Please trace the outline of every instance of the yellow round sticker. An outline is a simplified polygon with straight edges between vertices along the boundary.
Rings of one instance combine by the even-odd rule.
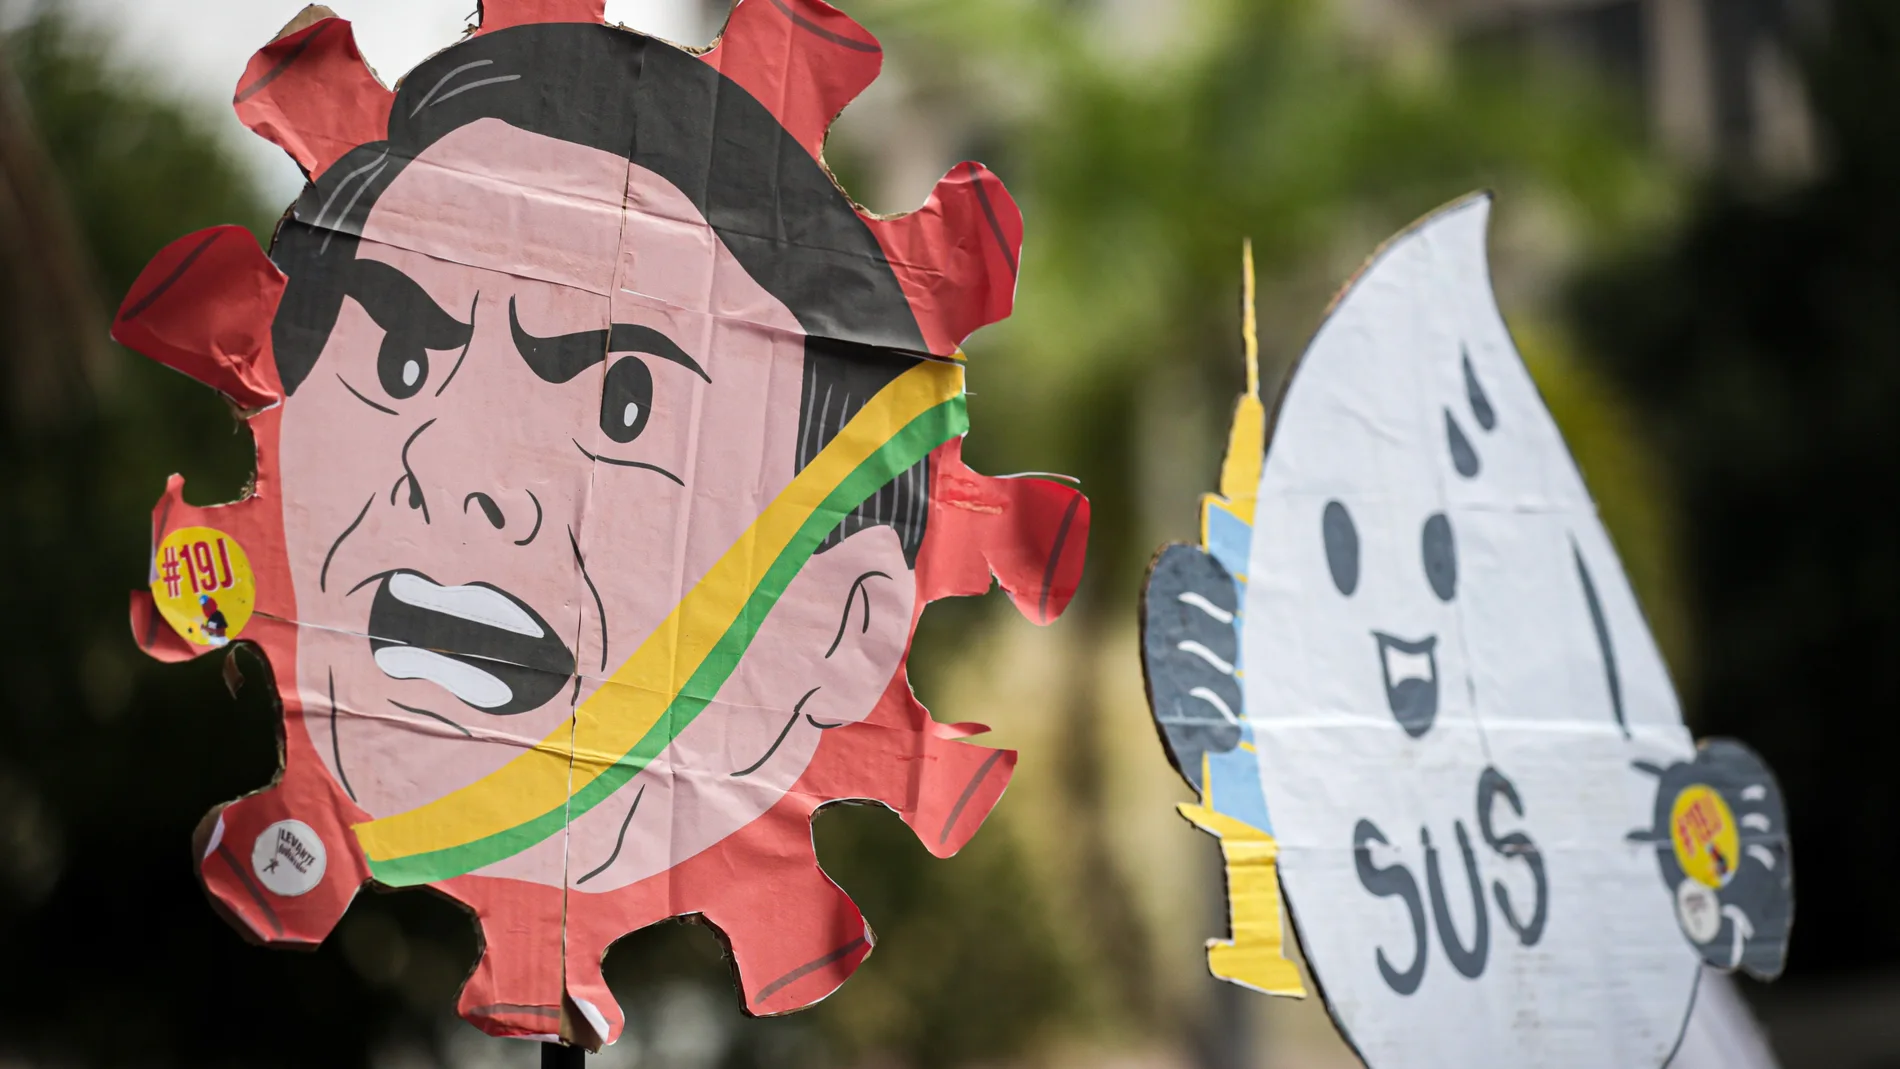
[[[1733,876],[1740,852],[1739,835],[1731,809],[1717,791],[1707,785],[1693,784],[1679,792],[1671,809],[1671,836],[1678,863],[1688,877],[1705,886],[1720,889]]]
[[[188,641],[198,646],[221,647],[237,637],[250,619],[255,605],[255,581],[248,558],[235,538],[214,528],[198,526],[178,529],[166,536],[157,548],[152,565],[151,590],[161,615]]]

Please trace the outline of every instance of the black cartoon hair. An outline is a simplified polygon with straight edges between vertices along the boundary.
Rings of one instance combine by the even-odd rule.
[[[480,119],[496,118],[519,129],[616,154],[663,177],[687,196],[750,276],[794,313],[807,335],[795,466],[802,469],[878,389],[915,364],[925,346],[910,306],[877,241],[851,201],[760,101],[710,65],[666,43],[613,27],[583,24],[536,24],[509,28],[463,41],[433,56],[405,77],[394,97],[386,140],[357,146],[306,187],[277,230],[270,257],[290,278],[271,331],[278,372],[286,391],[293,394],[314,366],[334,328],[366,219],[381,194],[408,163],[445,135]],[[823,549],[868,526],[895,527],[912,566],[924,531],[929,480],[926,461],[900,476],[843,519]]]

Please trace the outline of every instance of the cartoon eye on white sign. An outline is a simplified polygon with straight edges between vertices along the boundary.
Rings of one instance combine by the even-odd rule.
[[[1221,837],[1227,856],[1235,940],[1209,946],[1215,974],[1265,991],[1299,992],[1257,873],[1275,866],[1309,966],[1342,1033],[1373,1069],[1459,1065],[1662,1067],[1679,1045],[1703,963],[1771,977],[1781,970],[1792,911],[1792,874],[1779,791],[1764,764],[1738,742],[1694,746],[1653,639],[1577,468],[1512,343],[1491,291],[1484,249],[1488,196],[1451,204],[1386,245],[1347,290],[1291,375],[1250,494],[1242,489],[1250,399],[1243,399],[1219,499],[1206,506],[1202,547],[1169,546],[1157,560],[1144,603],[1144,656],[1157,723],[1174,763],[1203,795],[1188,817]],[[1236,651],[1225,672],[1203,652]],[[1256,842],[1249,878],[1239,842]]]

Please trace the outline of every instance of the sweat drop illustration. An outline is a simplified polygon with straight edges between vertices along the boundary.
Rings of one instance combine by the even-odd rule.
[[[1704,963],[1772,978],[1784,962],[1792,911],[1792,865],[1779,789],[1763,763],[1738,742],[1692,740],[1658,650],[1577,467],[1514,346],[1492,296],[1484,246],[1490,199],[1479,195],[1444,208],[1388,243],[1345,290],[1294,369],[1270,421],[1261,404],[1249,321],[1249,373],[1217,494],[1204,502],[1201,545],[1169,545],[1156,559],[1143,600],[1144,659],[1154,716],[1169,757],[1201,797],[1182,813],[1222,840],[1233,938],[1209,943],[1214,974],[1272,994],[1305,993],[1283,946],[1281,895],[1314,980],[1342,1034],[1373,1069],[1461,1065],[1662,1067],[1679,1045]]]
[[[882,51],[867,31],[819,0],[743,0],[713,48],[694,53],[602,22],[600,0],[485,0],[479,27],[387,90],[364,65],[347,22],[313,7],[255,56],[234,95],[239,118],[295,157],[311,179],[263,254],[248,231],[226,226],[183,237],[158,255],[124,299],[114,336],[230,397],[256,438],[257,477],[244,500],[211,508],[188,504],[175,476],[154,513],[153,588],[133,596],[134,636],[153,657],[179,660],[234,640],[256,645],[283,710],[284,770],[276,783],[210,813],[198,833],[200,876],[222,910],[258,942],[307,947],[326,938],[363,884],[433,887],[476,915],[484,953],[461,994],[461,1015],[490,1033],[600,1046],[619,1037],[625,1021],[599,970],[607,947],[629,931],[678,915],[710,924],[726,942],[748,1012],[776,1015],[833,992],[873,949],[873,929],[815,859],[810,821],[822,805],[874,801],[899,814],[935,856],[952,855],[977,831],[1009,782],[1015,754],[963,741],[984,726],[938,724],[910,692],[905,665],[920,614],[931,600],[987,592],[994,577],[1036,624],[1058,617],[1076,590],[1089,523],[1085,498],[1043,478],[986,478],[963,465],[965,335],[1011,311],[1022,219],[998,178],[976,163],[959,164],[913,214],[870,218],[837,187],[819,156],[827,124],[877,75]]]

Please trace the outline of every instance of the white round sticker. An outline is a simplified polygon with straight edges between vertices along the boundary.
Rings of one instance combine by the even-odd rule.
[[[281,896],[292,897],[304,894],[316,887],[323,877],[326,866],[326,851],[321,840],[309,825],[295,819],[276,822],[264,830],[256,840],[252,854],[252,865],[257,878],[270,891]]]
[[[1696,943],[1707,943],[1714,939],[1720,931],[1722,920],[1719,899],[1714,890],[1693,879],[1684,879],[1677,887],[1677,915],[1684,933]]]

